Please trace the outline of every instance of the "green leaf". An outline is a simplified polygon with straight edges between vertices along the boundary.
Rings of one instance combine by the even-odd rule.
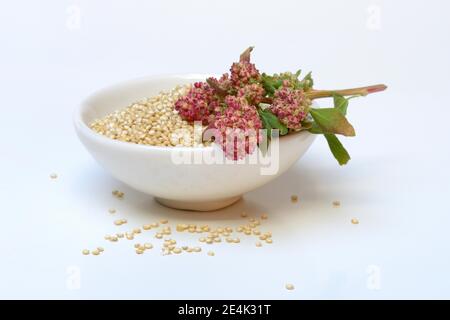
[[[313,134],[324,134],[323,130],[318,126],[316,122],[312,122],[311,128],[308,129],[309,132]]]
[[[301,130],[308,130],[312,129],[312,128],[314,124],[314,122],[310,121],[302,121],[301,124]]]
[[[267,137],[267,142],[264,144],[260,144],[259,147],[264,157],[268,151],[269,142],[272,137],[272,129],[278,129],[280,135],[287,135],[288,131],[287,127],[279,121],[279,120],[270,110],[258,108],[258,113],[262,122],[264,129],[266,129]]]
[[[350,125],[345,117],[349,103],[349,99],[354,97],[347,98],[338,94],[333,94],[334,108],[322,109],[313,109],[309,111],[314,121],[308,132],[315,134],[323,134],[333,155],[340,165],[345,165],[350,159],[350,155],[336,136],[335,133],[350,136],[355,136],[354,128]]]
[[[333,134],[324,134],[325,137],[327,141],[329,147],[336,160],[337,160],[340,165],[345,165],[351,159],[350,156],[347,151],[337,137]]]
[[[333,94],[334,108],[338,109],[344,116],[346,115],[349,102],[344,96],[337,94]]]
[[[339,110],[334,108],[322,108],[318,109],[314,108],[310,108],[310,113],[315,122],[320,129],[325,133],[336,134],[340,134],[346,136],[355,136],[355,132],[353,127]]]
[[[266,134],[268,139],[270,139],[271,135],[271,129],[272,129],[269,122],[268,121],[266,117],[261,116],[261,112],[260,114],[260,118],[262,122],[264,130],[265,128],[266,130]]]
[[[310,90],[313,87],[314,83],[313,79],[312,78],[312,73],[310,72],[299,82],[299,86],[305,90],[306,91]]]
[[[267,74],[263,73],[261,77],[262,86],[263,86],[266,92],[269,96],[273,96],[273,95],[278,88],[282,85],[282,81],[281,80]]]
[[[358,97],[362,96],[360,95],[355,95],[347,97],[345,97],[339,94],[335,93],[333,94],[334,106],[335,108],[341,111],[341,112],[344,116],[346,115],[349,102],[349,100]]]
[[[280,131],[280,135],[286,135],[288,132],[288,128],[282,123],[280,121],[270,110],[266,109],[258,109],[258,112],[264,127],[268,131],[268,135],[270,134],[271,137],[271,130],[273,129],[277,129]]]
[[[269,133],[271,131],[267,130],[267,135],[266,137],[262,137],[264,140],[258,142],[258,147],[261,151],[262,155],[265,156],[268,154],[270,140]]]

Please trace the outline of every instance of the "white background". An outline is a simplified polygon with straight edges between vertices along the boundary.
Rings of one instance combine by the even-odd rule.
[[[57,0],[51,1],[2,1],[0,13],[0,81],[1,86],[0,141],[0,195],[1,229],[0,298],[6,298],[305,298],[450,298],[450,213],[449,162],[450,6],[448,1],[383,1],[379,0],[315,1],[166,1]],[[220,73],[226,71],[242,50],[255,44],[254,60],[259,68],[267,72],[302,69],[313,70],[317,88],[339,88],[386,82],[387,92],[351,101],[349,116],[357,131],[357,138],[343,140],[353,158],[346,167],[339,167],[330,154],[323,139],[318,139],[304,157],[285,175],[260,189],[250,193],[238,204],[216,213],[188,214],[161,207],[149,197],[122,185],[96,164],[77,139],[71,123],[72,110],[85,96],[101,87],[132,78],[161,73]],[[127,228],[167,217],[172,223],[193,221],[213,225],[235,225],[241,222],[240,211],[245,210],[255,217],[266,211],[270,217],[264,228],[273,232],[274,245],[256,248],[253,240],[245,238],[240,245],[215,245],[215,258],[205,254],[162,256],[156,248],[142,256],[135,255],[131,242],[105,243],[103,235],[117,230],[107,210],[110,206],[118,209],[117,217],[126,217],[129,221]],[[100,257],[82,256],[81,249],[105,246],[106,252]],[[186,244],[196,243],[190,235],[174,234],[174,238]],[[126,192],[121,202],[110,195],[116,187]],[[299,204],[291,204],[290,194],[299,194]],[[333,208],[331,202],[336,199],[342,202],[341,208]],[[286,291],[285,283],[294,283],[295,291]],[[141,239],[147,238],[158,248],[158,241],[145,234]],[[60,174],[56,181],[48,179],[51,172]],[[360,220],[359,226],[349,223],[354,216]]]

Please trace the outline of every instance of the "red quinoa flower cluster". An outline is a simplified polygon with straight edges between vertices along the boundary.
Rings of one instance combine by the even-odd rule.
[[[215,142],[219,143],[224,151],[227,157],[236,160],[244,158],[247,154],[251,154],[256,148],[259,140],[260,129],[262,129],[262,124],[255,106],[249,104],[247,100],[243,97],[227,96],[224,101],[227,107],[221,115],[216,115],[215,120],[210,124],[210,128],[216,129],[216,138]]]
[[[265,95],[265,91],[263,87],[259,84],[255,83],[253,84],[249,84],[244,86],[238,90],[237,95],[239,97],[244,97],[251,104],[256,106],[263,101]]]
[[[293,89],[288,86],[283,86],[275,92],[273,101],[270,107],[271,112],[276,115],[281,122],[285,124],[288,128],[293,129],[301,129],[301,122],[306,118],[308,110],[307,111],[308,106],[302,89]]]
[[[183,119],[190,122],[201,121],[205,125],[209,124],[219,106],[219,100],[214,91],[206,82],[196,82],[186,95],[177,100],[175,104],[175,108]]]
[[[251,63],[246,61],[241,61],[243,62],[233,63],[230,70],[231,74],[231,80],[234,86],[238,88],[242,87],[250,83],[255,82],[259,80],[260,74],[258,70],[256,69],[255,65]]]
[[[259,81],[260,77],[260,73],[256,68],[255,64],[250,62],[250,54],[254,47],[250,47],[242,53],[240,57],[240,61],[232,64],[230,71],[231,75],[231,82],[236,88],[240,88],[248,84],[254,83]]]

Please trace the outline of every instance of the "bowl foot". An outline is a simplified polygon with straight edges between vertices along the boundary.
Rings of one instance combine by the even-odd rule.
[[[155,197],[155,200],[159,203],[165,206],[176,209],[195,211],[212,211],[220,209],[231,205],[239,200],[242,197],[240,196],[233,197],[211,201],[185,201],[173,200]]]

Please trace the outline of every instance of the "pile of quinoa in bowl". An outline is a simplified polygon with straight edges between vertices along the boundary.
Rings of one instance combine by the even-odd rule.
[[[146,145],[168,147],[203,147],[210,143],[201,141],[201,135],[194,135],[195,125],[182,118],[174,107],[176,101],[187,94],[192,87],[191,83],[186,85],[178,86],[171,90],[160,92],[159,94],[133,103],[127,107],[116,111],[100,119],[93,121],[90,126],[94,131],[108,138],[131,143]]]

